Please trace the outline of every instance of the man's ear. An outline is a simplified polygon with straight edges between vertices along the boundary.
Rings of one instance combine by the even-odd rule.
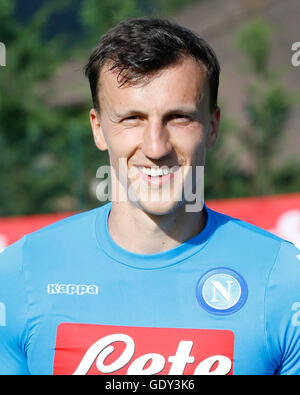
[[[107,144],[104,137],[102,128],[100,120],[100,116],[97,110],[93,108],[94,109],[91,109],[89,114],[90,116],[90,122],[92,129],[94,140],[96,145],[98,149],[103,151],[107,150]]]
[[[213,148],[216,143],[218,135],[220,121],[221,111],[219,107],[217,107],[213,113],[210,118],[210,123],[209,130],[206,143],[206,147],[209,148]]]

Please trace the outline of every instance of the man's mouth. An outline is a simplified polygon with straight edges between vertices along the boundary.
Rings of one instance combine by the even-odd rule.
[[[180,168],[179,166],[167,167],[168,166],[158,167],[151,167],[137,166],[137,168],[143,179],[148,182],[156,184],[161,184],[173,177],[174,173]]]
[[[176,166],[175,166],[171,168],[167,167],[163,167],[159,168],[159,167],[156,168],[152,167],[148,167],[138,166],[139,171],[148,176],[154,177],[158,177],[163,176],[174,173],[180,167]]]

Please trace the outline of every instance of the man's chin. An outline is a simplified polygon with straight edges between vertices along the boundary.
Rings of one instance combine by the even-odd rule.
[[[135,204],[144,212],[150,215],[152,215],[161,216],[170,214],[177,210],[183,203],[182,201],[170,201],[166,202],[162,201],[157,201],[153,202],[149,201],[137,201]]]

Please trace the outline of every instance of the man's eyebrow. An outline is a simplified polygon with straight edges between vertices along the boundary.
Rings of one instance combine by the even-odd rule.
[[[164,115],[165,116],[167,116],[177,114],[187,115],[194,116],[197,114],[198,114],[199,110],[197,107],[176,107],[178,108],[171,109],[167,111]]]
[[[163,115],[164,118],[168,117],[168,116],[176,114],[180,114],[189,116],[193,117],[197,115],[199,113],[199,109],[196,107],[175,107],[177,108],[170,109],[166,111]],[[143,115],[145,116],[148,115],[144,112],[140,110],[130,109],[130,110],[123,112],[114,112],[114,116],[113,114],[114,119],[119,120],[135,115]]]

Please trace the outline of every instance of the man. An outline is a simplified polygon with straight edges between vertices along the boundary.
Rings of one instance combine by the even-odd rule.
[[[122,22],[107,33],[94,50],[85,70],[90,82],[94,106],[89,115],[96,145],[101,150],[108,150],[112,172],[113,195],[112,202],[101,207],[63,220],[25,237],[4,251],[0,257],[0,297],[3,318],[0,330],[0,373],[9,374],[199,374],[300,374],[299,294],[300,276],[299,252],[292,244],[256,227],[213,211],[199,203],[203,178],[196,170],[204,166],[206,149],[214,146],[218,133],[220,110],[217,104],[219,66],[216,56],[207,43],[188,30],[164,20],[135,19]]]

